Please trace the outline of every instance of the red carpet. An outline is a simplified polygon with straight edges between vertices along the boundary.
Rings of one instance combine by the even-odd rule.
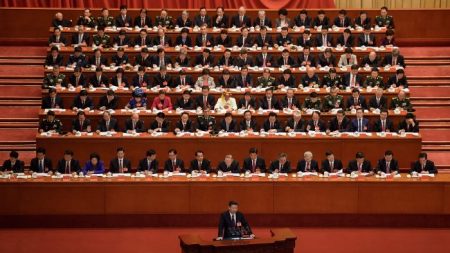
[[[36,77],[40,77],[44,78],[44,67],[42,66],[14,65],[4,65],[0,67],[0,78],[5,77],[18,77],[23,78]]]
[[[407,57],[409,56],[413,57],[424,56],[450,56],[450,47],[401,47],[400,49],[401,53]]]
[[[450,159],[449,152],[447,151],[428,151],[428,158],[433,161],[439,166],[449,168],[450,166]]]
[[[0,98],[7,98],[11,97],[24,98],[26,99],[31,98],[42,98],[42,90],[40,86],[32,85],[25,86],[23,85],[1,85],[0,88]]]
[[[0,57],[13,57],[22,56],[20,57],[27,56],[35,56],[44,57],[46,54],[46,47],[26,47],[6,46],[0,46]]]
[[[10,118],[17,119],[38,119],[39,117],[38,113],[40,108],[38,107],[23,107],[10,106],[6,107],[0,107],[0,119],[6,119]]]
[[[36,136],[37,130],[38,129],[29,129],[25,128],[23,129],[19,129],[17,128],[13,130],[8,128],[0,128],[0,143],[5,142],[18,141],[16,142],[29,141],[34,141]]]
[[[177,236],[181,234],[192,233],[197,233],[205,239],[216,237],[216,228],[191,228],[189,229],[50,229],[18,229],[0,230],[0,252],[15,253],[31,252],[36,253],[51,253],[55,252],[76,253],[98,253],[102,252],[115,253],[131,252],[136,253],[181,253]],[[450,230],[423,229],[311,229],[298,228],[293,230],[298,236],[295,253],[316,253],[321,252],[344,253],[377,253],[381,252],[412,253],[421,253],[425,252],[436,253],[450,253]],[[269,237],[269,229],[255,229],[256,236]]]
[[[444,87],[446,86],[442,87],[409,87],[410,91],[411,97],[450,97],[450,87]]]
[[[423,141],[427,141],[446,142],[450,142],[450,129],[421,129],[420,131],[422,138]]]
[[[408,66],[405,70],[406,74],[408,77],[421,76],[431,76],[429,77],[438,76],[450,76],[450,66]]]
[[[450,108],[448,107],[418,107],[420,108],[416,108],[416,113],[417,117],[419,120],[428,119],[450,119]]]

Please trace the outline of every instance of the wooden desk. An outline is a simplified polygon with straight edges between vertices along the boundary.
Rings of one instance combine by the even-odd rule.
[[[63,112],[56,112],[56,118],[62,121],[64,131],[72,131],[72,120],[76,118],[76,113],[72,110],[67,110]],[[117,110],[113,115],[118,121],[119,126],[121,130],[125,128],[125,120],[131,117],[132,111],[128,110]],[[91,120],[91,125],[94,131],[95,130],[99,121],[101,120],[103,111],[95,110],[86,114],[87,118]],[[156,117],[156,113],[149,111],[143,111],[139,113],[141,118],[144,122],[146,129],[147,129]],[[177,113],[176,111],[165,112],[166,119],[170,121],[170,131],[174,131],[176,122],[180,119],[181,113]],[[395,130],[396,129],[400,121],[404,119],[406,112],[404,111],[399,114],[394,114],[394,112],[390,111],[390,118],[393,122]],[[263,126],[264,121],[268,118],[268,112],[261,114],[255,112],[252,116],[256,119],[259,129]],[[288,118],[292,117],[292,114],[283,113],[281,110],[278,114],[278,119],[283,126],[285,126]],[[379,119],[379,114],[370,113],[366,113],[365,117],[369,119],[369,126],[372,127],[376,120]],[[321,113],[321,118],[327,124],[335,115],[331,113]],[[216,120],[217,127],[220,123],[220,122],[224,117],[224,113],[212,113]],[[234,111],[233,116],[239,125],[244,115]],[[197,114],[194,112],[189,112],[191,120],[195,122],[197,121]],[[41,110],[39,114],[40,121],[46,117],[45,110]],[[307,120],[311,119],[311,114],[304,113],[302,117],[303,119]],[[347,117],[351,119],[355,118],[355,116],[349,112]]]
[[[259,154],[264,157],[268,166],[271,161],[277,159],[280,152],[286,152],[294,170],[298,160],[302,158],[305,151],[310,150],[318,161],[323,160],[325,152],[329,150],[333,151],[336,157],[342,160],[344,166],[355,157],[356,152],[361,151],[365,153],[367,159],[375,166],[377,160],[381,158],[386,150],[391,150],[399,157],[399,167],[404,168],[410,168],[410,163],[415,160],[421,149],[421,136],[409,135],[405,137],[394,136],[378,137],[375,133],[371,136],[362,135],[355,137],[344,135],[337,137],[317,135],[313,137],[306,135],[298,135],[294,137],[273,135],[265,137],[250,135],[246,137],[235,136],[219,137],[202,136],[204,137],[188,136],[177,137],[170,133],[163,136],[155,137],[145,133],[137,137],[124,136],[121,132],[110,137],[100,136],[96,134],[92,136],[75,136],[70,134],[66,136],[36,136],[37,146],[46,148],[48,157],[55,161],[61,158],[65,149],[71,149],[82,162],[88,159],[90,153],[98,152],[107,165],[115,155],[117,147],[124,147],[127,153],[127,157],[133,162],[132,167],[136,167],[139,160],[145,158],[145,152],[149,149],[156,149],[161,168],[167,157],[167,151],[172,148],[177,149],[180,159],[184,159],[186,167],[193,158],[195,150],[203,150],[207,158],[211,161],[214,168],[223,160],[226,154],[232,154],[234,158],[242,164],[243,159],[247,157],[249,148],[255,147],[259,150]]]
[[[183,253],[210,253],[219,252],[223,253],[230,252],[245,252],[249,253],[254,252],[281,253],[293,253],[295,247],[296,235],[288,228],[279,228],[277,229],[271,229],[271,238],[257,238],[250,240],[234,240],[212,241],[205,240],[194,234],[181,235],[179,236],[181,249]]]
[[[201,76],[202,68],[198,69],[193,67],[184,68],[187,75],[191,75],[195,81]],[[383,68],[379,68],[379,75],[382,76],[384,81],[386,82],[390,76],[394,75],[396,71],[395,67],[391,67],[388,71]],[[306,75],[306,70],[302,71],[298,68],[291,68],[292,74],[296,79],[296,83],[301,83],[301,77]],[[217,83],[218,79],[222,74],[222,69],[210,68],[210,76],[214,78]],[[115,74],[116,68],[107,67],[103,69],[103,73],[111,79]],[[253,77],[253,82],[256,82],[256,78],[262,75],[263,70],[249,70],[249,74]],[[129,70],[125,70],[124,74],[130,82],[135,74],[137,73],[137,70],[131,69]],[[60,67],[60,73],[65,74],[67,79],[72,72],[73,74],[73,69],[64,67]],[[368,69],[360,68],[359,74],[363,77],[363,81],[366,76],[370,75],[371,71],[372,70]],[[279,68],[274,68],[271,72],[273,76],[277,78],[282,75],[282,70]],[[156,75],[160,71],[153,68],[146,68],[146,73],[152,75]],[[316,69],[316,73],[321,80],[325,74],[328,74],[328,71]],[[181,69],[171,69],[166,71],[169,75],[178,76],[179,70]],[[83,72],[88,76],[95,74],[95,69],[88,68],[90,69],[84,69]],[[336,68],[337,74],[342,76],[346,73],[350,72],[349,68],[345,71],[341,70],[340,68]],[[230,69],[231,75],[238,75],[240,72],[240,70]],[[45,68],[45,74],[53,72],[51,69]],[[151,80],[151,84],[153,80]]]
[[[57,93],[64,100],[64,108],[69,109],[74,99],[79,93],[80,88],[73,91],[57,89]],[[131,90],[118,89],[115,93],[119,99],[118,108],[125,108],[125,107],[131,98]],[[94,91],[89,91],[89,96],[92,98],[94,105],[98,105],[101,97],[106,94],[106,89],[97,89]],[[165,94],[171,98],[173,104],[176,100],[182,97],[182,92],[175,89],[173,89]],[[305,98],[309,96],[310,92],[306,92],[302,90],[297,90],[295,93],[295,97],[302,103],[304,102]],[[384,96],[386,95],[388,107],[393,97],[396,97],[399,91],[397,88],[396,90],[391,92],[387,90],[385,91]],[[376,90],[372,89],[370,92],[366,89],[362,89],[361,94],[367,101],[374,95]],[[239,91],[232,89],[230,91],[236,99],[236,101],[244,97],[245,91]],[[330,93],[326,89],[321,88],[315,91],[322,100]],[[265,93],[261,91],[252,91],[252,96],[258,101],[265,96]],[[274,90],[274,97],[278,100],[283,99],[285,92],[281,90]],[[147,98],[151,101],[158,93],[152,90],[146,90]],[[343,90],[338,93],[343,96],[346,104],[347,99],[351,97],[351,92]],[[216,100],[223,94],[220,92],[211,90],[210,94],[214,96]],[[201,95],[201,91],[195,90],[191,93],[191,97],[195,99],[196,97]],[[42,97],[47,96],[49,90],[42,90]]]

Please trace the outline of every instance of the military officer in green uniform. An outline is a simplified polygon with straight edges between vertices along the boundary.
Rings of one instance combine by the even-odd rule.
[[[330,68],[329,73],[324,76],[322,82],[322,87],[326,88],[328,87],[332,87],[334,86],[339,88],[340,89],[344,89],[345,87],[344,88],[342,77],[336,73],[336,69],[334,68]]]
[[[110,41],[111,39],[109,35],[105,34],[103,25],[102,27],[98,27],[98,31],[96,35],[93,36],[93,45],[100,47],[106,48],[110,47]]]
[[[104,8],[101,10],[102,16],[99,16],[96,21],[97,21],[97,26],[100,27],[110,27],[115,26],[115,24],[114,17],[110,16],[109,15],[109,10],[106,8]]]
[[[330,94],[325,97],[324,100],[323,106],[323,110],[328,112],[329,111],[333,109],[344,109],[344,100],[343,96],[338,94],[339,88],[336,86],[332,86],[330,89]]]
[[[392,16],[388,15],[387,16],[388,8],[384,6],[385,7],[382,7],[380,11],[380,15],[375,17],[375,24],[380,27],[385,27],[389,29],[393,29],[395,27],[394,24],[394,20]]]
[[[60,85],[66,87],[65,75],[61,73],[60,74],[59,65],[55,65],[54,64],[52,73],[47,74],[44,79],[43,82],[42,88],[44,89],[48,89],[51,86],[56,87],[54,86]]]
[[[155,26],[159,26],[164,27],[168,29],[173,29],[174,27],[172,16],[168,16],[168,14],[166,10],[164,8],[161,12],[160,16],[156,16],[155,21]]]
[[[77,19],[77,24],[78,26],[82,25],[86,27],[89,27],[94,28],[96,24],[95,20],[90,11],[91,10],[87,8],[83,10],[83,15],[79,16],[78,21]]]
[[[371,73],[370,77],[369,75],[364,82],[364,87],[369,87],[367,86],[374,87],[380,87],[384,88],[385,87],[382,76],[379,75],[379,71],[377,67],[373,67]]]
[[[318,110],[320,111],[322,108],[322,104],[321,100],[316,92],[312,92],[305,100],[303,104],[303,110],[306,111],[307,109]]]
[[[270,71],[271,70],[267,68],[263,70],[263,75],[257,78],[256,87],[260,87],[265,88],[273,87],[276,88],[276,81],[275,77],[272,77]]]
[[[62,130],[62,124],[60,120],[55,118],[55,112],[53,111],[48,111],[45,119],[43,119],[40,123],[39,128],[39,132],[47,132],[52,131],[58,133],[60,133]]]
[[[401,109],[405,110],[409,112],[414,112],[415,110],[412,105],[409,98],[407,98],[405,93],[403,90],[398,93],[397,97],[392,98],[391,104],[390,105],[390,109],[393,110],[397,109]]]
[[[203,114],[198,116],[198,120],[197,118],[198,124],[198,130],[212,132],[210,131],[214,131],[216,127],[216,121],[214,117],[209,114],[211,113],[210,109],[205,109],[204,111],[203,109]]]

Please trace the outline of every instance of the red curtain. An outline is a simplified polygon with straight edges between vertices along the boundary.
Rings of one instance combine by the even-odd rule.
[[[129,8],[198,8],[202,6],[213,9],[219,6],[222,6],[227,9],[235,9],[244,6],[250,9],[257,9],[261,8],[268,9],[291,8],[335,8],[334,0],[0,0],[0,7],[26,7],[49,8],[100,8],[104,7],[109,8],[117,8],[124,3]]]

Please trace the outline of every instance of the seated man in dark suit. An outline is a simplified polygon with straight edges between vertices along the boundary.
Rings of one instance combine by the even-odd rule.
[[[176,122],[175,128],[174,130],[175,134],[181,132],[193,132],[195,131],[195,127],[194,122],[190,119],[189,118],[189,113],[187,112],[183,112],[181,115],[180,120]]]
[[[265,26],[260,29],[260,32],[256,37],[254,41],[254,45],[255,44],[259,47],[267,46],[268,47],[272,47],[273,45],[273,40],[271,35],[267,34],[267,27]]]
[[[119,98],[116,96],[113,90],[108,90],[105,95],[103,95],[100,99],[98,107],[99,110],[113,110],[117,109],[118,103]]]
[[[341,170],[343,169],[343,165],[341,161],[342,160],[335,159],[333,152],[329,151],[328,151],[325,153],[326,159],[322,161],[321,167],[321,171],[322,173],[326,172],[331,173],[336,173]]]
[[[137,168],[137,171],[143,172],[147,172],[153,174],[158,172],[158,162],[156,159],[156,151],[152,149],[151,149],[146,152],[146,157],[143,159],[139,161],[139,164]]]
[[[368,119],[363,117],[364,116],[364,112],[363,109],[360,108],[356,110],[356,118],[351,121],[350,126],[350,131],[355,132],[369,132],[370,130],[369,125],[369,121]]]
[[[376,120],[373,127],[373,131],[376,132],[394,132],[394,126],[392,120],[391,121],[388,117],[388,110],[384,109],[380,111],[380,118]]]
[[[164,112],[158,112],[156,116],[154,121],[150,124],[150,128],[148,130],[149,133],[158,132],[169,132],[170,125],[170,121],[165,118],[165,116]]]
[[[118,132],[119,130],[118,123],[116,119],[111,117],[111,113],[109,111],[105,111],[104,110],[102,119],[98,122],[97,127],[97,133],[110,131],[111,132]]]
[[[216,15],[213,17],[212,22],[212,27],[223,28],[228,28],[229,26],[229,19],[227,15],[225,13],[224,8],[219,6],[219,7],[216,8]]]
[[[307,151],[305,152],[304,153],[304,157],[303,159],[298,161],[297,168],[297,172],[319,172],[319,168],[318,163],[316,160],[313,160],[313,156],[312,152],[308,151]]]
[[[239,166],[239,162],[233,159],[233,157],[231,154],[227,154],[225,157],[225,159],[218,164],[217,169],[217,170],[222,172],[239,173],[241,172],[241,170]]]
[[[236,15],[231,18],[230,27],[238,27],[236,28],[245,27],[250,27],[251,25],[251,20],[249,16],[247,14],[246,16],[246,11],[245,7],[241,6],[238,10],[238,11],[237,15]]]
[[[195,159],[191,161],[190,166],[190,172],[193,173],[191,172],[195,171],[199,173],[206,174],[211,172],[211,165],[209,160],[204,158],[204,154],[203,151],[199,150],[195,152]]]
[[[86,76],[82,73],[82,71],[81,67],[75,67],[73,74],[69,76],[69,81],[67,87],[70,88],[79,88],[77,87],[87,88],[87,80]]]
[[[141,51],[141,53],[135,57],[135,64],[133,65],[137,65],[145,67],[151,67],[152,65],[152,59],[149,55],[148,49],[146,48],[142,48]]]
[[[91,132],[91,123],[89,119],[86,119],[86,116],[84,111],[79,111],[77,114],[77,118],[72,121],[72,131],[73,133],[80,132]]]
[[[213,47],[214,45],[214,39],[211,34],[208,34],[207,27],[206,25],[202,25],[200,29],[201,33],[196,36],[195,42],[195,46],[200,47]]]
[[[400,122],[398,128],[400,133],[409,132],[419,133],[419,123],[416,119],[414,114],[409,112],[405,117],[405,119]]]
[[[396,72],[396,74],[389,77],[388,81],[386,82],[385,87],[387,89],[391,87],[395,88],[398,87],[403,89],[404,88],[408,88],[408,82],[403,69],[398,69]]]
[[[78,174],[81,169],[80,165],[78,160],[73,159],[74,154],[72,150],[65,150],[63,159],[59,160],[57,166],[56,171],[62,174]]]
[[[356,88],[355,87],[352,91],[352,96],[347,99],[347,103],[346,107],[348,110],[357,109],[367,109],[367,106],[365,98],[362,96],[360,96],[360,90]]]
[[[357,152],[356,154],[356,158],[355,160],[351,160],[348,165],[346,171],[347,174],[349,174],[353,172],[364,173],[368,173],[373,174],[373,169],[371,165],[370,161],[366,160],[364,154],[361,152]]]
[[[370,25],[368,25],[364,27],[364,32],[359,35],[358,40],[358,46],[360,47],[364,46],[369,47],[376,46],[375,35],[373,34],[371,34],[371,29]]]
[[[359,68],[359,66],[355,64],[354,63],[351,67],[351,71],[350,72],[345,74],[344,77],[344,86],[352,88],[358,87],[362,87],[363,82],[360,74],[358,74]]]
[[[324,121],[320,119],[320,112],[316,111],[313,111],[311,120],[309,120],[306,126],[306,130],[307,132],[311,131],[320,132],[325,132],[326,130],[326,125]]]
[[[36,150],[36,157],[31,160],[30,165],[30,169],[28,169],[32,172],[43,173],[52,173],[53,171],[52,161],[48,158],[46,156],[46,151],[44,148],[38,147]],[[27,172],[27,171],[28,170],[24,171]]]
[[[236,43],[235,44],[239,47],[252,47],[254,43],[253,36],[252,38],[249,34],[249,28],[247,27],[242,27],[241,30],[241,35],[236,39]]]
[[[395,174],[399,173],[399,168],[398,161],[393,158],[393,153],[391,150],[387,150],[384,154],[384,158],[383,158],[379,160],[375,169],[377,173]]]
[[[130,160],[125,158],[125,152],[124,148],[120,147],[118,148],[117,149],[117,157],[111,160],[110,163],[109,168],[109,172],[114,173],[130,173],[132,168]]]
[[[251,96],[251,92],[247,91],[244,93],[244,97],[240,99],[239,100],[237,104],[238,109],[255,109],[257,108],[256,103],[256,99]]]
[[[180,32],[180,33],[179,37],[178,35],[175,42],[175,46],[182,46],[191,47],[193,46],[191,37],[189,35],[189,29],[187,28],[182,28]]]
[[[243,162],[243,171],[246,172],[248,171],[252,173],[265,173],[266,169],[266,164],[264,159],[258,156],[258,152],[257,148],[250,148],[249,151],[249,157],[245,158]]]
[[[368,66],[371,68],[375,68],[380,66],[381,61],[379,57],[376,53],[375,51],[371,51],[368,55],[363,58],[360,64],[361,67],[365,67]]]
[[[191,97],[191,91],[187,89],[185,91],[184,89],[182,96],[176,100],[175,105],[174,104],[175,109],[189,110],[193,110],[195,109],[195,105],[194,101]]]
[[[231,50],[227,48],[228,49],[225,49],[223,56],[220,57],[218,62],[217,65],[217,66],[222,67],[229,67],[233,65],[235,61],[235,59],[231,54]],[[227,70],[229,69],[225,69],[223,70]]]
[[[132,43],[129,36],[126,35],[126,31],[127,30],[124,29],[120,30],[118,36],[114,37],[113,40],[113,45],[122,48],[131,47],[132,45]]]
[[[168,152],[168,158],[165,162],[164,167],[164,171],[171,172],[176,172],[180,173],[185,172],[185,169],[183,160],[177,158],[177,151],[174,149],[170,149]]]
[[[102,87],[104,88],[108,86],[109,84],[109,80],[107,76],[103,74],[103,71],[101,67],[97,67],[95,73],[96,74],[92,76],[89,81],[89,86],[96,87],[94,88]]]
[[[259,54],[256,56],[255,65],[259,67],[272,67],[274,64],[274,59],[272,55],[268,54],[268,47],[267,45],[263,45],[261,50],[261,54]]]
[[[46,57],[44,65],[47,66],[55,66],[53,65],[63,66],[63,56],[59,54],[59,49],[57,48],[59,47],[53,46],[49,55]]]
[[[274,112],[270,112],[268,117],[269,118],[265,120],[263,124],[263,128],[262,129],[266,132],[272,133],[281,132],[283,131],[281,124],[277,118],[277,114]]]
[[[347,132],[349,129],[350,123],[350,119],[349,119],[345,116],[345,112],[342,110],[338,110],[336,114],[336,117],[333,118],[329,121],[328,126],[327,132]]]
[[[41,108],[44,109],[63,108],[64,108],[62,98],[58,95],[57,94],[56,89],[52,88],[51,87],[48,91],[48,96],[42,99],[42,104]]]
[[[137,113],[133,113],[130,118],[126,120],[125,125],[125,132],[130,133],[140,133],[145,131],[144,122],[144,121],[139,119],[139,114]]]
[[[388,108],[387,104],[387,100],[386,96],[383,95],[384,92],[383,87],[379,87],[376,92],[374,96],[372,96],[369,100],[369,109],[372,111],[376,110],[374,109],[379,109],[381,110],[386,109]]]
[[[207,11],[205,7],[201,7],[199,13],[194,19],[194,26],[200,27],[204,26],[209,27],[211,26],[211,20],[210,16],[207,15]]]
[[[410,173],[412,173],[414,172],[428,174],[426,173],[432,174],[436,174],[439,172],[438,171],[433,161],[427,159],[427,153],[423,152],[421,153],[420,153],[418,157],[418,161],[417,161],[413,163],[411,168]]]
[[[11,151],[9,155],[9,159],[8,159],[4,161],[0,171],[4,172],[5,173],[23,173],[24,171],[24,162],[18,159],[19,157],[19,153],[16,151]]]
[[[240,126],[240,131],[256,132],[259,130],[257,125],[257,121],[256,120],[252,118],[252,113],[250,110],[246,110],[244,113],[244,117],[242,121],[241,119]]]
[[[399,50],[398,48],[394,48],[391,54],[387,54],[384,58],[382,64],[383,67],[387,65],[394,66],[400,66],[404,68],[406,67],[404,56],[400,54]]]
[[[194,82],[192,77],[191,75],[187,75],[185,69],[184,71],[183,69],[179,71],[179,75],[173,80],[174,82],[174,86],[177,87],[183,88],[186,87],[192,87],[194,86]]]
[[[201,108],[203,109],[210,108],[214,108],[215,102],[215,98],[213,95],[209,94],[209,87],[207,86],[203,86],[202,89],[202,95],[197,96],[196,101],[196,106]]]
[[[243,214],[238,211],[238,203],[234,201],[230,201],[228,205],[228,210],[221,214],[218,229],[218,236],[216,240],[230,239],[235,238],[246,237],[253,238],[256,236],[252,232],[250,227]]]
[[[304,119],[302,119],[302,112],[298,110],[299,111],[294,111],[293,116],[287,120],[285,130],[287,132],[304,132],[306,127],[306,123]]]
[[[231,132],[236,132],[238,131],[236,119],[233,119],[231,112],[227,112],[224,116],[224,119],[221,120],[219,128],[220,131]]]
[[[270,173],[289,173],[291,170],[290,161],[287,160],[287,154],[285,153],[280,153],[277,160],[271,162],[269,169]]]
[[[267,88],[265,91],[265,96],[260,100],[259,105],[262,109],[266,110],[279,109],[279,105],[278,101],[273,95],[273,88]]]

